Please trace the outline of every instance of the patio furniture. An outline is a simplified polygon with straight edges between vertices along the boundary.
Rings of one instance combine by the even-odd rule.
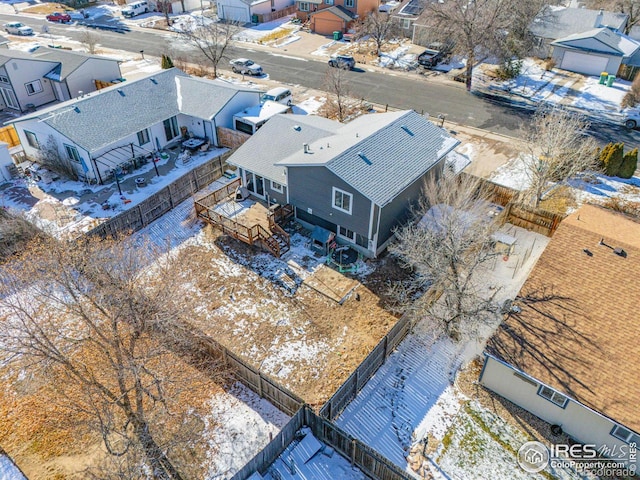
[[[144,177],[139,177],[135,179],[135,183],[138,188],[146,186],[147,181],[146,180]]]
[[[194,137],[182,142],[182,146],[186,149],[190,150],[191,151],[195,151],[206,143],[205,139],[197,138]]]

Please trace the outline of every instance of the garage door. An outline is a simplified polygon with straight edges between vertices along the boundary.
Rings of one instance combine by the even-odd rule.
[[[321,35],[331,35],[333,31],[343,31],[343,21],[335,18],[331,19],[314,16],[314,32]]]
[[[567,70],[590,75],[600,75],[601,72],[605,71],[608,63],[608,58],[594,55],[589,55],[576,52],[567,51],[564,55],[560,68]]]
[[[222,5],[223,13],[222,18],[229,21],[235,21],[243,23],[247,23],[251,21],[250,20],[247,9],[240,7],[231,6],[227,5]]]

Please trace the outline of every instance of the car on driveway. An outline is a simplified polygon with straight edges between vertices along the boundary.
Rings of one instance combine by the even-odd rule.
[[[431,49],[427,49],[418,56],[417,60],[419,64],[423,67],[428,68],[432,68],[434,67],[443,60],[443,56],[441,52],[437,50]]]
[[[332,67],[339,68],[346,70],[352,70],[355,66],[356,63],[354,57],[347,55],[338,55],[328,60],[328,65]]]
[[[244,58],[239,58],[230,61],[231,66],[234,73],[248,74],[257,76],[263,73],[261,65],[255,63],[251,60]]]
[[[3,25],[6,32],[10,34],[21,35],[32,35],[33,33],[32,28],[25,25],[19,22],[11,22]]]
[[[631,129],[635,129],[636,127],[640,125],[640,111],[628,111],[625,116],[624,119],[624,124],[627,128]]]
[[[50,21],[51,22],[57,22],[62,23],[69,22],[71,21],[71,17],[69,14],[57,12],[52,13],[46,16],[46,20]]]

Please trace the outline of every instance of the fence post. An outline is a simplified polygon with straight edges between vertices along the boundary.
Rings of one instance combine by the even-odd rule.
[[[388,353],[390,353],[387,351],[388,347],[388,334],[386,334],[384,338],[384,355],[385,361],[388,357]]]
[[[138,205],[138,210],[141,222],[142,225],[145,226],[147,226],[146,225],[143,214],[142,209],[142,204]]]
[[[351,455],[351,463],[352,467],[353,467],[355,463],[356,451],[356,440],[354,437],[351,442],[351,450],[352,448]]]
[[[260,397],[263,398],[263,389],[262,385],[263,379],[262,374],[263,373],[259,372],[258,392]]]

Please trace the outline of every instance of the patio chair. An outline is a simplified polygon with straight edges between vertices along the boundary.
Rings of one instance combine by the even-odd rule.
[[[208,141],[200,147],[200,151],[203,152],[209,151],[208,150],[210,146],[210,143]]]

